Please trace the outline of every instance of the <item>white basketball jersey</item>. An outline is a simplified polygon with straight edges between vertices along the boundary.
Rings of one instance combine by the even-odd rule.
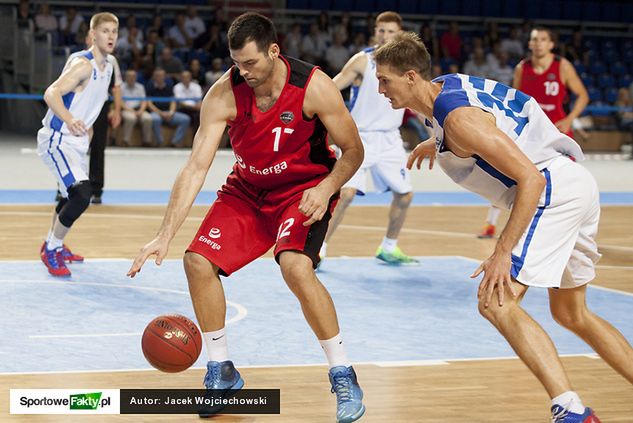
[[[433,122],[426,125],[432,126],[436,140],[438,163],[451,179],[463,187],[480,195],[500,207],[511,208],[516,191],[516,182],[500,172],[479,156],[460,158],[445,148],[443,127],[445,118],[453,110],[460,107],[477,107],[492,114],[495,118],[497,127],[512,139],[526,156],[542,171],[552,160],[563,155],[572,157],[577,161],[583,160],[584,156],[580,147],[575,141],[559,131],[545,114],[535,99],[522,92],[492,80],[460,74],[451,74],[438,77],[432,82],[443,82],[442,90],[435,101],[433,113]]]
[[[62,97],[64,105],[70,112],[74,118],[82,120],[87,127],[91,128],[100,113],[103,106],[108,97],[108,90],[113,70],[113,66],[111,60],[106,60],[104,71],[100,71],[95,59],[91,51],[85,50],[70,55],[63,70],[65,70],[75,58],[84,57],[90,61],[93,69],[90,77],[82,91],[78,92],[71,91]],[[43,126],[64,134],[71,134],[64,122],[49,108],[48,112],[42,121]]]
[[[402,125],[404,109],[393,110],[389,100],[378,92],[378,80],[376,76],[376,65],[373,56],[374,47],[363,50],[363,52],[367,57],[367,65],[364,72],[362,81],[360,86],[352,86],[350,100],[350,113],[358,128],[359,132],[380,131],[391,131],[396,130]]]

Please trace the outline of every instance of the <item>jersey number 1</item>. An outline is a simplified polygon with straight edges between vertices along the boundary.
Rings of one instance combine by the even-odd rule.
[[[274,133],[275,137],[273,149],[274,153],[279,151],[279,145],[282,131],[282,127],[276,127],[272,129],[272,133]],[[283,128],[283,133],[288,134],[292,134],[295,130],[291,128]]]

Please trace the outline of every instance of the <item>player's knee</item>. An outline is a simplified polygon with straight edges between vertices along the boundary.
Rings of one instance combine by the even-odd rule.
[[[69,199],[65,198],[62,197],[58,202],[56,208],[55,207],[55,212],[59,215],[61,211],[66,204],[68,200]]]
[[[573,330],[573,329],[582,327],[584,325],[586,313],[586,309],[584,307],[578,310],[574,309],[570,309],[551,305],[550,308],[552,316],[557,323],[563,327]]]
[[[296,293],[301,291],[304,286],[312,280],[311,276],[314,272],[312,266],[312,260],[308,257],[300,253],[287,251],[280,254],[279,261],[281,271],[285,281],[292,291]]]
[[[68,190],[68,199],[67,201],[60,210],[58,217],[60,222],[67,227],[71,227],[73,224],[89,206],[92,193],[92,187],[89,180],[82,180],[72,185]]]
[[[397,193],[394,193],[394,201],[396,204],[398,208],[404,209],[409,207],[411,203],[413,198],[413,194],[412,192],[408,192],[408,193],[401,194]]]
[[[478,310],[480,314],[494,325],[496,326],[507,316],[510,309],[513,305],[513,303],[509,301],[502,306],[499,306],[498,302],[498,298],[495,291],[493,298],[486,307],[485,298],[481,298],[478,303]]]
[[[341,189],[340,194],[339,205],[345,208],[351,204],[351,203],[355,197],[357,190],[352,188],[345,188]]]
[[[183,260],[184,266],[186,273],[190,280],[196,280],[198,276],[203,275],[207,275],[211,272],[212,273],[217,273],[216,269],[212,263],[205,257],[195,252],[187,251],[184,255]]]

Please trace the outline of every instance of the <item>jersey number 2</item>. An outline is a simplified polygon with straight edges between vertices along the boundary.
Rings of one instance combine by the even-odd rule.
[[[273,149],[274,153],[279,151],[279,145],[282,131],[282,127],[276,127],[272,129],[272,133],[274,133],[275,137]],[[292,134],[295,130],[291,128],[283,128],[283,133],[288,134]]]

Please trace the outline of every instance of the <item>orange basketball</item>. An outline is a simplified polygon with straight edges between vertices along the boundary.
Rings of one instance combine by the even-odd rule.
[[[181,315],[162,315],[151,321],[145,329],[142,338],[142,348],[144,356],[153,367],[164,372],[174,373],[182,371],[190,367],[197,359],[201,351],[202,341],[200,332],[196,324],[186,317]]]

